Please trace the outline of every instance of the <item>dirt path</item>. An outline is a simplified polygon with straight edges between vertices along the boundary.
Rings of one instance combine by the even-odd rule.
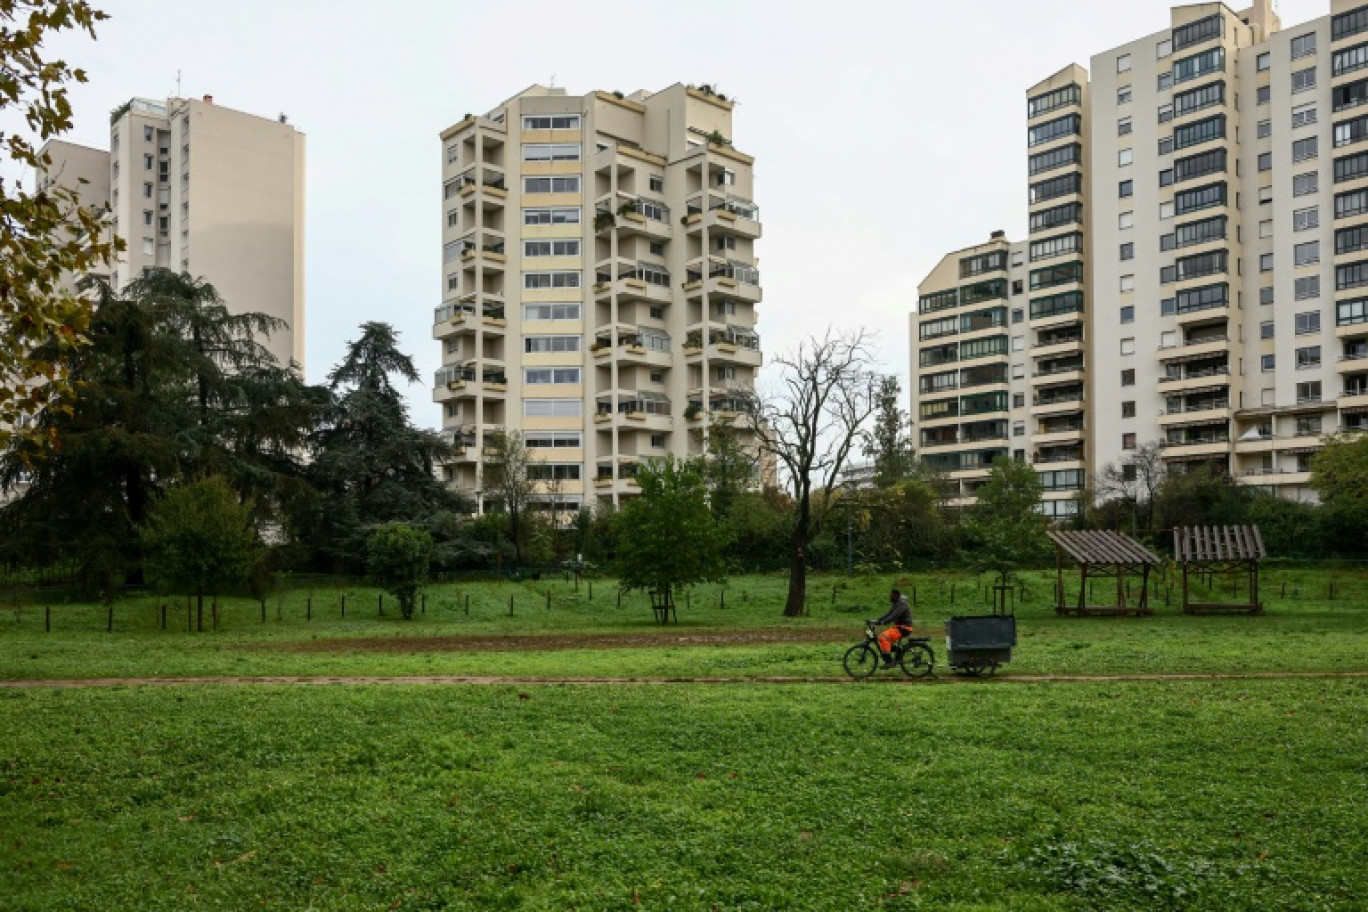
[[[1368,679],[1368,671],[1347,672],[1298,672],[1082,675],[1005,675],[979,678],[945,675],[916,680],[887,676],[859,683],[846,677],[795,677],[779,676],[710,678],[665,677],[580,677],[498,676],[304,676],[117,678],[0,681],[0,689],[66,689],[140,686],[345,685],[478,685],[513,686],[536,685],[663,685],[776,684],[919,685],[981,683],[1018,684],[1046,683],[1154,682],[1331,679]]]
[[[788,629],[757,628],[752,630],[712,631],[657,630],[628,633],[574,633],[472,636],[439,636],[337,637],[265,645],[257,643],[245,644],[240,647],[252,651],[275,651],[317,653],[522,652],[678,647],[794,644],[842,642],[852,639],[849,631],[834,628]]]

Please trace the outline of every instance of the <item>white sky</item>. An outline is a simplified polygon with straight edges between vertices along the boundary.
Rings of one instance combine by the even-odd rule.
[[[735,99],[735,147],[756,156],[756,192],[766,234],[758,246],[765,294],[758,325],[767,353],[788,349],[802,336],[856,323],[878,331],[882,367],[907,383],[907,318],[919,282],[946,251],[982,241],[997,227],[1020,239],[1025,226],[1025,88],[1060,68],[1168,27],[1170,3],[1160,0],[843,0],[749,0],[745,2],[634,0],[475,2],[464,0],[96,0],[113,18],[100,28],[98,42],[67,40],[56,46],[92,80],[72,93],[77,124],[68,140],[106,147],[109,111],[130,97],[174,95],[179,70],[185,96],[214,95],[216,103],[268,117],[284,112],[307,137],[307,375],[320,383],[364,320],[391,321],[426,379],[409,393],[415,422],[436,428],[441,420],[427,385],[441,358],[430,321],[441,296],[441,130],[471,112],[483,112],[530,84],[554,80],[569,91],[658,89],[677,82],[711,83]],[[1289,27],[1329,13],[1329,0],[1280,0],[1279,11]]]

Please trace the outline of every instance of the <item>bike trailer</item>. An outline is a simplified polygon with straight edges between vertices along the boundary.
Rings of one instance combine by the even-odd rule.
[[[1017,643],[1015,616],[995,615],[951,617],[946,623],[946,645],[949,665],[958,672],[974,675],[995,671],[999,665],[1010,661],[1012,648]]]

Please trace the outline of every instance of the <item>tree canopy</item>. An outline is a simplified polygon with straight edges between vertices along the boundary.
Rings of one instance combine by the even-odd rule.
[[[433,549],[433,540],[428,532],[408,524],[395,522],[382,525],[375,529],[367,540],[367,573],[399,601],[403,618],[407,620],[412,619],[422,584],[426,581]]]
[[[636,476],[642,493],[627,501],[619,517],[617,559],[621,583],[625,588],[646,590],[668,596],[678,588],[722,579],[724,573],[723,552],[725,536],[714,519],[708,505],[705,473],[697,461],[668,459],[645,462]]]
[[[1045,533],[1050,520],[1038,511],[1042,490],[1041,480],[1031,465],[1000,456],[995,460],[988,479],[977,491],[977,500],[966,521],[966,555],[970,563],[979,569],[996,573],[1002,583],[1007,583],[1016,571],[1048,556],[1051,547]]]

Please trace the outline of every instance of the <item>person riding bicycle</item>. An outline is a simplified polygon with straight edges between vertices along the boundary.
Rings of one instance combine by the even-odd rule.
[[[884,658],[884,668],[894,666],[892,646],[904,637],[911,635],[913,631],[913,621],[911,609],[907,600],[897,588],[890,591],[890,609],[885,615],[871,622],[877,625],[888,624],[892,625],[878,636],[877,641]]]

